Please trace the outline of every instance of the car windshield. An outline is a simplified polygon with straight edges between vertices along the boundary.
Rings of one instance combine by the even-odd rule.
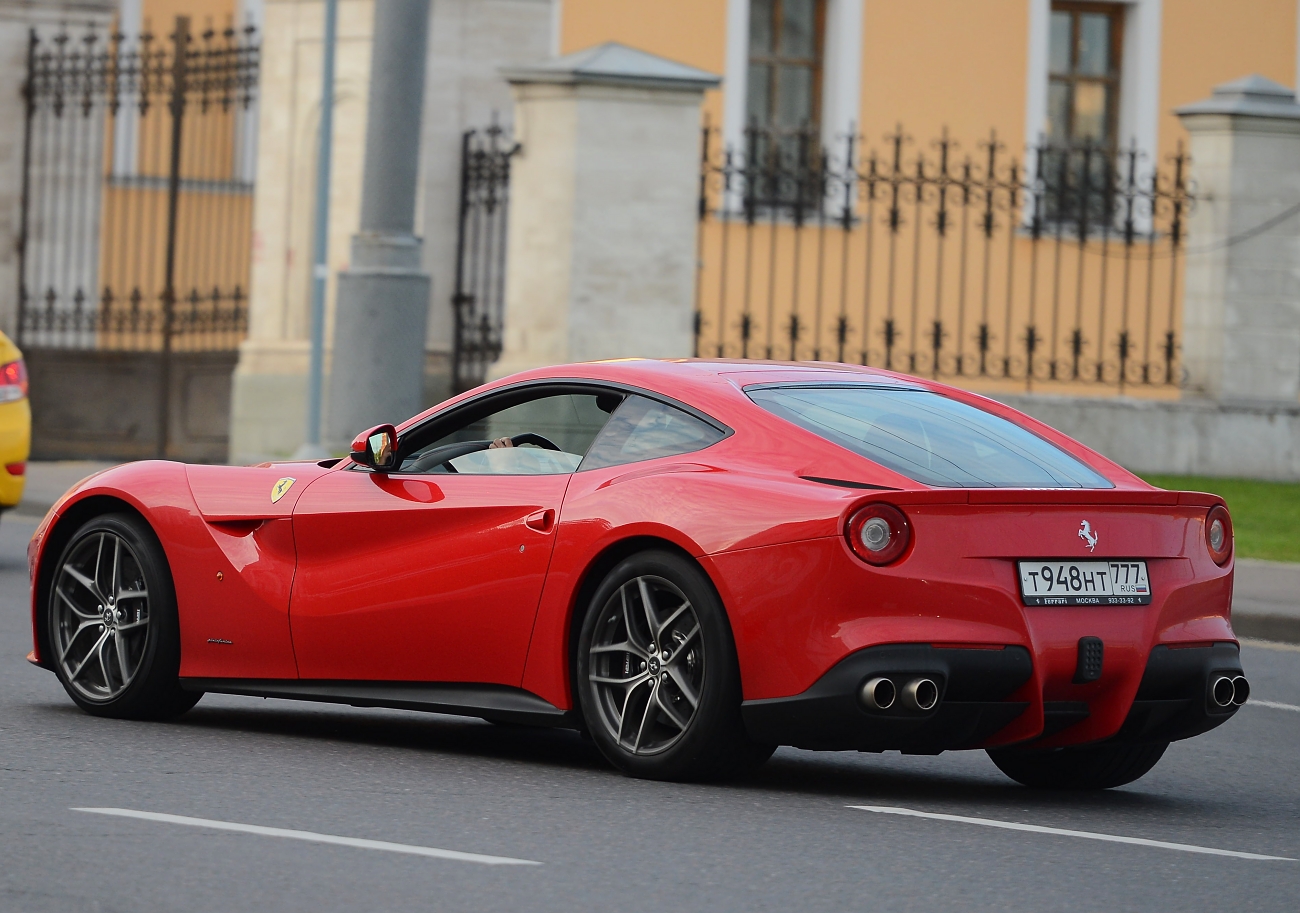
[[[928,391],[912,388],[849,385],[841,386],[793,386],[747,389],[749,398],[763,408],[799,426],[920,483],[936,487],[989,488],[1113,488],[1113,484],[1079,460],[1026,429],[983,410]]]

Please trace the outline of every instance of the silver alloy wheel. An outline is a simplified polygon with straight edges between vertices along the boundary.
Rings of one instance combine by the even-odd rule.
[[[145,653],[149,627],[149,607],[148,594],[140,561],[128,541],[111,531],[97,531],[77,544],[57,571],[53,600],[51,633],[57,659],[67,683],[88,701],[103,702],[116,698],[130,685],[139,671]]]
[[[622,748],[637,756],[665,752],[685,734],[698,708],[705,674],[705,652],[698,618],[688,598],[676,585],[659,576],[639,576],[623,584],[602,607],[589,650],[589,675],[601,719],[611,737]]]

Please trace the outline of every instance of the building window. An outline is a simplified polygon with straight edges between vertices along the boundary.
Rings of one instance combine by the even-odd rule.
[[[1053,2],[1050,23],[1048,114],[1048,142],[1053,145],[1092,145],[1114,150],[1117,146],[1123,16],[1123,8],[1115,4]]]
[[[818,127],[821,96],[823,35],[825,16],[825,0],[751,0],[749,23],[749,60],[747,84],[747,122],[758,130],[783,134],[815,131]]]
[[[744,195],[747,206],[773,206],[803,211],[815,208],[821,194],[819,174],[821,159],[820,121],[825,14],[825,0],[750,0],[746,110],[745,159],[750,169]]]
[[[1040,181],[1036,212],[1048,222],[1077,222],[1080,232],[1114,219],[1119,120],[1123,6],[1108,3],[1052,2],[1050,21],[1047,130],[1045,144],[1038,157]]]

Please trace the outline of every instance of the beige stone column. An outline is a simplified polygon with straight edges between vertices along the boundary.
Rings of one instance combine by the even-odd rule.
[[[503,356],[491,371],[497,377],[545,364],[629,356],[686,357],[692,350],[699,154],[700,106],[704,91],[721,81],[712,74],[610,42],[536,67],[503,70],[515,93],[515,138],[522,145],[512,162]]]
[[[230,460],[237,463],[290,456],[302,441],[305,425],[313,192],[321,77],[322,0],[265,0],[254,219],[254,254],[248,339],[243,343],[232,389]],[[426,405],[445,396],[452,338],[451,303],[456,262],[461,132],[487,126],[497,111],[507,126],[511,91],[497,68],[514,61],[543,59],[550,44],[551,0],[436,0],[431,9],[417,229],[424,236],[423,267],[432,277],[425,385]],[[331,188],[326,343],[326,373],[331,366],[335,276],[350,266],[350,238],[358,229],[374,0],[340,0],[334,105],[334,162]]]
[[[236,464],[290,456],[302,442],[305,430],[313,196],[321,91],[321,59],[324,21],[322,0],[267,0],[262,38],[257,163],[253,220],[253,257],[249,306],[249,334],[240,347],[240,357],[232,382],[229,459]],[[327,302],[326,339],[332,338],[334,275],[348,265],[350,237],[358,225],[374,0],[341,0],[339,8],[334,105],[334,143],[329,226],[331,277]]]
[[[1190,216],[1186,271],[1183,356],[1189,393],[1224,402],[1295,403],[1300,397],[1300,109],[1293,90],[1256,75],[1218,86],[1211,98],[1176,110],[1189,133],[1196,202]]]

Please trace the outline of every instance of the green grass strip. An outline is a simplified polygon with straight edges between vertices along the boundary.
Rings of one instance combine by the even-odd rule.
[[[1224,497],[1232,516],[1237,554],[1242,557],[1291,562],[1300,562],[1300,484],[1180,475],[1144,475],[1145,481],[1164,489],[1210,492]]]

